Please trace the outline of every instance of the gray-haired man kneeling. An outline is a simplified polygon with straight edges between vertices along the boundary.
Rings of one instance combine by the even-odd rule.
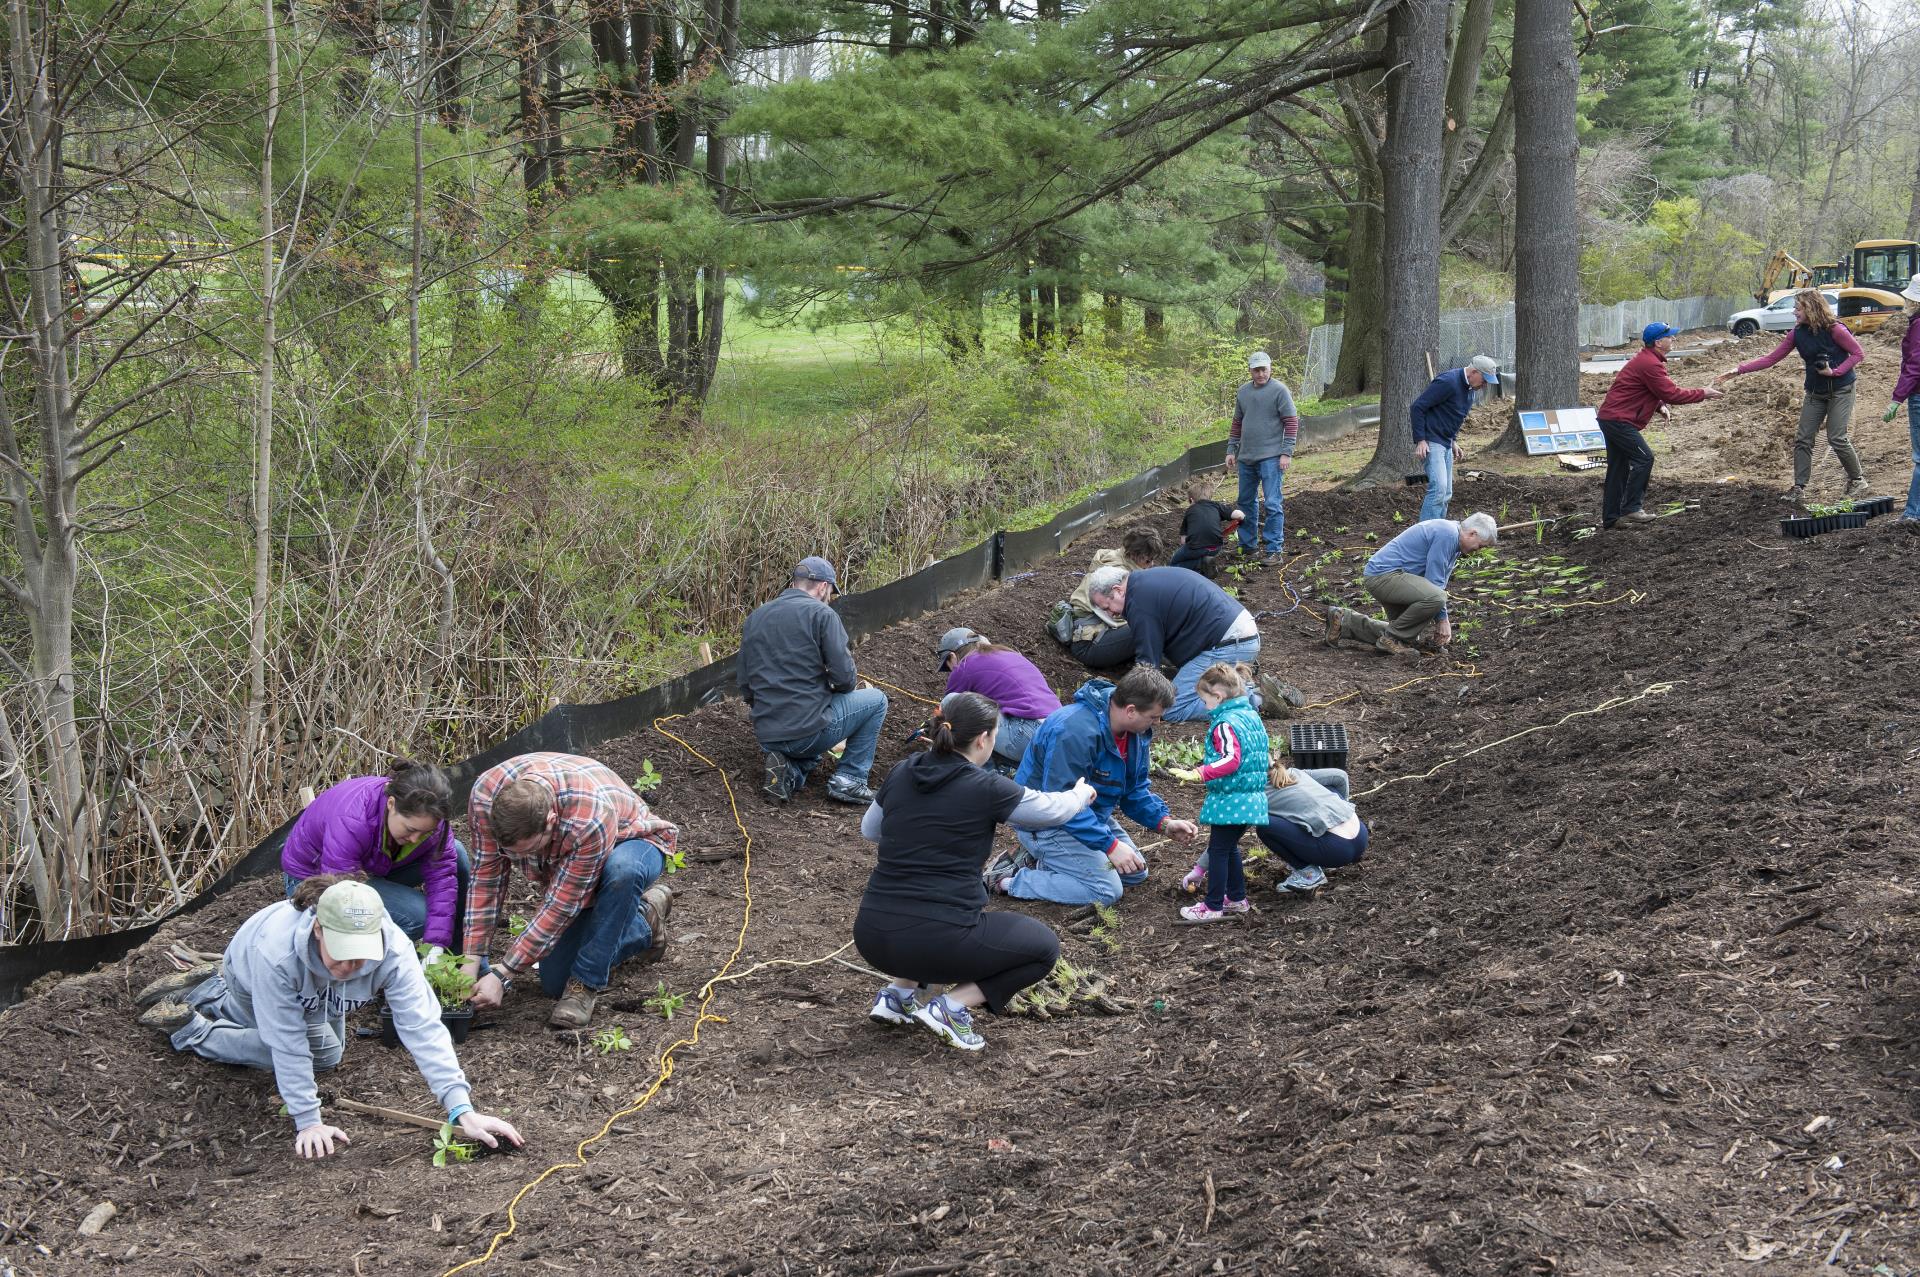
[[[1497,543],[1497,525],[1491,515],[1479,511],[1462,520],[1430,519],[1413,524],[1374,554],[1364,569],[1364,587],[1386,610],[1384,621],[1344,608],[1329,609],[1324,640],[1331,646],[1344,638],[1365,643],[1391,655],[1409,655],[1420,633],[1431,623],[1433,646],[1446,647],[1452,636],[1446,588],[1458,557]]]

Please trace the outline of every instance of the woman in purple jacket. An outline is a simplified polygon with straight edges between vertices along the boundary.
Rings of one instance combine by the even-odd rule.
[[[984,636],[966,627],[954,627],[943,634],[936,651],[942,670],[950,671],[942,709],[946,709],[960,693],[973,692],[986,696],[1000,707],[998,735],[990,760],[991,767],[1010,775],[1022,760],[1042,720],[1061,707],[1061,703],[1034,662],[1013,649],[993,644]]]
[[[386,776],[353,777],[327,789],[305,808],[286,837],[282,858],[289,898],[302,879],[322,874],[365,873],[395,922],[411,939],[456,953],[460,951],[461,926],[471,867],[465,848],[452,836],[448,822],[453,794],[448,779],[438,767],[400,759]]]
[[[1902,523],[1920,523],[1920,321],[1914,305],[1920,302],[1920,274],[1915,274],[1902,294],[1909,303],[1905,320],[1906,328],[1901,341],[1901,359],[1895,387],[1884,419],[1891,422],[1904,402],[1908,412],[1913,470],[1904,510],[1900,518]]]

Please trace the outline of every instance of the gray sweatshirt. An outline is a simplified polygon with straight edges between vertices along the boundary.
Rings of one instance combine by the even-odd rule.
[[[857,674],[846,632],[837,612],[802,590],[791,587],[751,613],[743,627],[736,662],[736,678],[743,699],[749,707],[756,738],[764,748],[805,740],[822,732],[830,718],[832,695],[853,691]]]
[[[1350,781],[1346,772],[1339,769],[1296,769],[1296,782],[1283,789],[1269,789],[1267,793],[1269,820],[1284,819],[1302,827],[1310,836],[1319,837],[1356,816],[1356,809],[1348,799]]]
[[[321,1115],[307,1026],[327,1021],[345,1043],[345,1016],[384,994],[392,1012],[396,1031],[445,1110],[470,1101],[470,1091],[411,940],[388,918],[383,924],[384,958],[364,964],[354,976],[341,982],[332,978],[321,959],[313,932],[315,911],[295,909],[290,901],[280,901],[254,914],[242,925],[224,953],[224,974],[231,1006],[246,1015],[272,1053],[279,1094],[298,1130],[319,1124]]]

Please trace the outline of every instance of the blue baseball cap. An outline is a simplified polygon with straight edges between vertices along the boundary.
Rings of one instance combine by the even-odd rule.
[[[808,556],[800,561],[793,571],[791,578],[827,582],[832,588],[832,592],[836,594],[840,592],[837,582],[837,576],[833,567],[825,558],[818,556]]]
[[[1667,324],[1656,321],[1648,324],[1643,328],[1642,339],[1644,344],[1649,344],[1666,337],[1676,335],[1679,330]]]

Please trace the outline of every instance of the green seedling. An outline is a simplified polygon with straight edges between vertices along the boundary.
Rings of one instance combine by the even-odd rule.
[[[1392,519],[1395,524],[1400,524],[1405,522],[1405,517],[1400,511],[1396,510],[1392,512]]]
[[[1154,765],[1164,771],[1170,771],[1175,768],[1190,769],[1203,765],[1205,749],[1203,742],[1197,739],[1188,739],[1155,743],[1154,751]]]
[[[516,939],[522,935],[530,924],[530,919],[523,915],[511,914],[508,920],[508,932],[510,937]]]
[[[641,773],[633,780],[632,787],[637,793],[646,793],[658,788],[662,783],[664,778],[661,773],[657,772],[649,759],[643,759]]]
[[[1808,514],[1817,517],[1853,513],[1855,508],[1852,500],[1843,500],[1833,503],[1809,503],[1805,507]]]
[[[643,1006],[658,1011],[666,1020],[671,1020],[687,1001],[687,995],[670,993],[662,980],[658,984],[656,994],[645,999]]]
[[[423,961],[423,970],[428,982],[443,1010],[455,1010],[466,1004],[471,997],[476,980],[464,970],[465,958],[449,952],[443,952],[431,961],[425,961],[427,951],[432,947],[422,942],[415,947]]]
[[[686,857],[684,851],[676,850],[667,854],[664,863],[664,872],[671,874],[678,873],[686,867]]]
[[[613,1025],[596,1032],[591,1039],[592,1045],[599,1050],[603,1057],[615,1051],[631,1050],[632,1042],[622,1026]]]
[[[1120,917],[1117,910],[1110,906],[1095,904],[1096,923],[1088,932],[1090,938],[1101,945],[1110,954],[1118,954],[1122,948],[1122,943],[1117,935]]]
[[[1365,540],[1370,543],[1377,542],[1378,538],[1378,534],[1371,532],[1364,533]]]
[[[475,1146],[456,1138],[454,1126],[450,1123],[443,1123],[435,1137],[432,1164],[438,1168],[443,1168],[451,1162],[459,1163],[474,1160]]]

